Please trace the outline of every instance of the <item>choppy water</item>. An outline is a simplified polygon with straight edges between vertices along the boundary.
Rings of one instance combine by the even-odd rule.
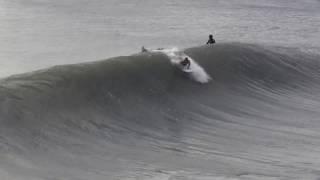
[[[320,94],[319,15],[319,1],[184,1],[149,2],[137,1],[17,1],[0,0],[0,11],[0,40],[1,76],[0,89],[0,179],[17,180],[100,180],[110,179],[169,180],[208,180],[295,179],[318,180],[320,175]],[[142,45],[153,48],[173,46],[186,47],[181,53],[190,57],[199,64],[212,80],[202,84],[172,65],[173,57],[161,52],[136,53]],[[209,32],[213,32],[218,43],[213,46],[203,46]],[[118,55],[126,55],[99,61],[95,60]],[[9,75],[23,72],[27,73],[4,77]],[[29,72],[40,67],[45,69]],[[48,66],[75,63],[71,65]]]

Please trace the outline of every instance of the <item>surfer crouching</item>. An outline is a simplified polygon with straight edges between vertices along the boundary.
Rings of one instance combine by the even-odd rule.
[[[187,58],[186,56],[184,60],[179,63],[187,69],[191,68],[190,67],[190,63],[191,65],[189,58],[188,60],[188,56]]]

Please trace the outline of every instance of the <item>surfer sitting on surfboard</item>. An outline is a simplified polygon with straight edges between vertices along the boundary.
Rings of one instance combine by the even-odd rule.
[[[185,59],[179,63],[187,69],[191,68],[190,67],[190,61],[187,56],[186,58],[185,56]]]
[[[213,40],[213,35],[210,34],[209,37],[209,39],[206,44],[212,44],[216,43],[215,40],[214,38]]]

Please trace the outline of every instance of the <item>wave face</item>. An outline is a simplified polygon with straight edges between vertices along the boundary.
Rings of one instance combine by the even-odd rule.
[[[0,95],[0,176],[9,179],[82,179],[168,179],[173,180],[188,179],[316,179],[320,173],[319,154],[320,144],[320,90],[319,56],[286,49],[265,47],[248,44],[230,43],[186,49],[185,53],[197,61],[213,79],[207,84],[195,83],[171,64],[167,56],[161,53],[143,53],[84,64],[58,66],[40,71],[14,76],[1,80]]]

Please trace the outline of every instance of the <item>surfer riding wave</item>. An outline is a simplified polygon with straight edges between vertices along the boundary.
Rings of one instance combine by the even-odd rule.
[[[191,79],[197,82],[202,83],[208,83],[211,79],[211,78],[201,66],[194,60],[182,51],[177,48],[167,48],[147,49],[143,46],[142,45],[141,52],[143,53],[152,52],[165,54],[170,60],[171,64],[188,75]]]

